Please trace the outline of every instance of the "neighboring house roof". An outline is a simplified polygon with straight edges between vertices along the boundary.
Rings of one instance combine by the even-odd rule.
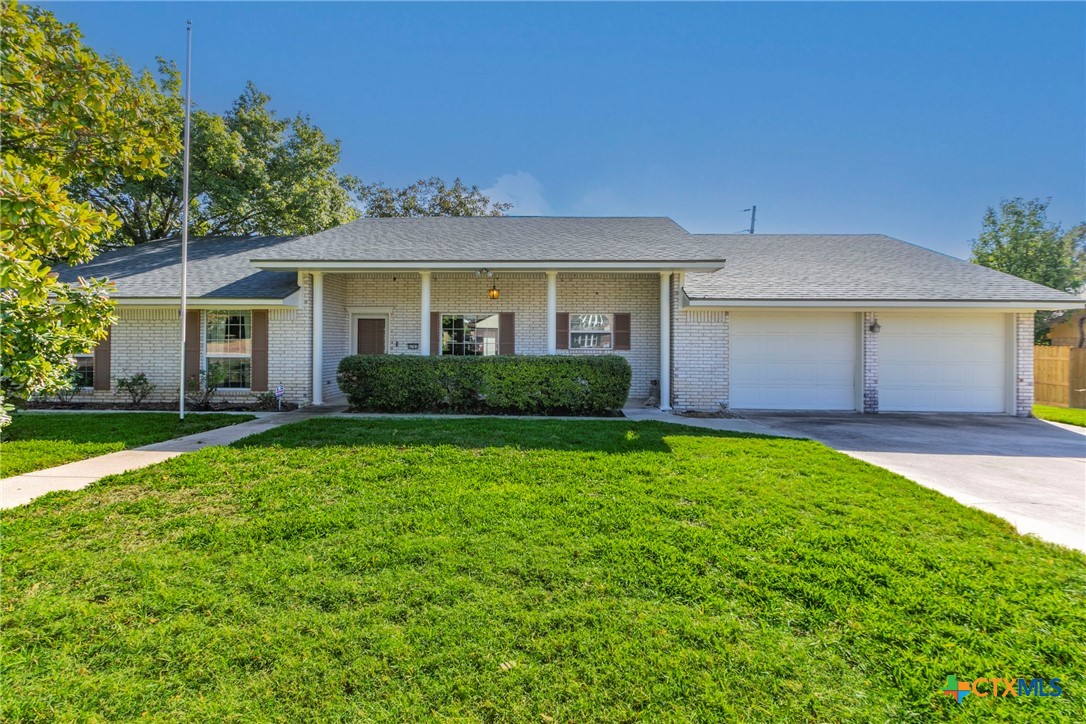
[[[264,261],[300,262],[321,261],[493,263],[498,262],[722,262],[711,244],[688,232],[671,219],[663,217],[508,217],[489,217],[364,218],[309,236],[296,238],[254,255],[258,267]]]
[[[263,250],[287,241],[290,237],[203,237],[189,240],[187,293],[193,298],[282,300],[298,290],[296,273],[259,270],[249,260]],[[118,298],[163,299],[177,299],[180,293],[180,239],[167,239],[109,251],[84,264],[73,267],[56,267],[60,281],[73,282],[78,277],[107,277],[116,284]]]
[[[306,237],[207,237],[189,240],[188,294],[195,300],[285,300],[298,290],[296,268],[320,268],[319,262],[341,263],[346,268],[401,264],[440,269],[442,264],[492,266],[502,262],[533,268],[585,264],[687,269],[683,288],[692,304],[819,302],[974,302],[1071,307],[1082,305],[1075,297],[883,235],[694,235],[666,218],[477,217],[437,217],[431,218],[363,219]],[[111,251],[75,268],[57,268],[62,281],[73,281],[78,277],[108,277],[116,283],[118,298],[144,304],[179,298],[180,241],[169,239]]]
[[[732,234],[728,235],[696,235],[709,242],[727,262],[721,270],[711,273],[690,273],[685,276],[684,290],[691,300],[761,301],[816,301],[1037,302],[1063,304],[1076,302],[1074,296],[884,235],[802,235]]]

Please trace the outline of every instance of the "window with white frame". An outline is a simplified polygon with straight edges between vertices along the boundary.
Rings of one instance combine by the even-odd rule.
[[[569,349],[613,349],[614,341],[614,314],[569,314]]]
[[[209,372],[215,369],[221,370],[224,378],[218,387],[226,389],[250,389],[251,381],[252,316],[250,311],[208,311],[206,322],[206,368]]]
[[[498,354],[499,314],[481,315],[443,315],[441,319],[441,345],[440,354],[458,356],[492,356]]]
[[[76,364],[72,372],[72,379],[75,386],[82,388],[93,388],[94,384],[94,354],[80,354],[75,356]]]

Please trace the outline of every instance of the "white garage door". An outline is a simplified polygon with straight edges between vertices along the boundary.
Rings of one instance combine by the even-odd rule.
[[[729,315],[730,329],[730,406],[739,409],[856,410],[856,385],[859,320],[855,313],[752,313],[734,312]]]
[[[1007,378],[1007,322],[1004,314],[879,314],[879,411],[927,411],[1004,412]]]

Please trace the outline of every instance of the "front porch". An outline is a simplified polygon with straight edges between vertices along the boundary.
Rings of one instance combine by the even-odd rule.
[[[633,370],[631,401],[645,401],[658,380],[662,410],[670,410],[670,373],[670,342],[673,290],[672,271],[506,271],[482,268],[478,270],[336,271],[312,271],[313,405],[340,399],[335,377],[340,359],[353,354],[572,354],[616,354],[625,357]]]

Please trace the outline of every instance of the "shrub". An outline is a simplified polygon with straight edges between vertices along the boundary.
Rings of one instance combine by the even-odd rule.
[[[226,379],[226,372],[224,367],[217,363],[211,363],[206,370],[201,369],[186,381],[186,399],[194,410],[206,410],[210,408],[219,387]]]
[[[628,362],[620,356],[513,356],[475,357],[392,355],[363,355],[344,358],[339,365],[337,381],[354,409],[369,411],[595,415],[622,408],[628,397],[632,373]]]
[[[153,393],[156,387],[147,377],[144,373],[140,372],[130,377],[122,377],[116,378],[116,385],[117,391],[128,394],[133,407],[137,406]]]

